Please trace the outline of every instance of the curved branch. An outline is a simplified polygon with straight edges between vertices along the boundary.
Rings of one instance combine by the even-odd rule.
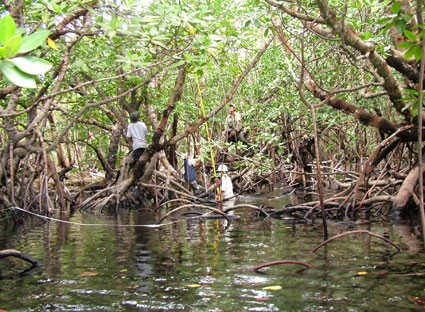
[[[262,264],[258,265],[250,270],[258,273],[260,269],[265,268],[263,267],[268,267],[276,265],[285,264],[294,264],[303,266],[309,269],[315,268],[314,267],[314,266],[308,263],[295,260],[282,260],[278,261],[275,261]]]
[[[38,267],[40,264],[40,262],[33,258],[17,250],[11,249],[8,249],[4,250],[0,250],[0,259],[8,257],[16,257],[28,262],[31,263],[33,267]]]
[[[272,0],[266,0],[267,3],[276,8],[283,11],[290,16],[298,19],[310,22],[316,22],[321,24],[325,24],[326,23],[324,19],[319,17],[312,17],[308,15],[299,12],[298,6],[297,9],[292,10],[289,8],[276,1]]]
[[[315,0],[320,10],[322,17],[326,20],[326,24],[339,34],[343,40],[344,43],[350,46],[366,56],[375,69],[379,76],[383,78],[384,82],[383,86],[388,93],[388,95],[394,107],[405,119],[405,120],[410,122],[413,116],[412,115],[411,109],[406,109],[405,101],[402,100],[402,89],[397,81],[396,77],[392,73],[385,59],[377,53],[373,44],[363,41],[359,36],[352,28],[351,26],[336,17],[336,13],[329,6],[326,0]]]
[[[329,240],[324,241],[311,250],[311,252],[315,252],[320,248],[332,241],[345,236],[353,234],[368,234],[368,235],[376,237],[382,240],[391,245],[399,251],[401,250],[399,247],[392,242],[386,238],[382,236],[366,230],[357,230],[355,231],[351,231],[339,234],[328,239]]]

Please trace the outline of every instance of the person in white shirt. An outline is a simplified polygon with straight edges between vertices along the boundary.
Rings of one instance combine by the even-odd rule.
[[[217,170],[217,172],[219,172],[221,176],[221,180],[219,180],[220,192],[222,199],[225,200],[229,199],[234,197],[233,186],[231,178],[227,175],[228,170],[227,166],[223,164],[220,164]]]
[[[148,132],[146,124],[142,121],[139,120],[140,115],[138,111],[135,111],[130,114],[130,120],[131,122],[128,127],[126,135],[129,140],[131,141],[132,145],[134,164],[139,159],[147,147],[146,139]]]

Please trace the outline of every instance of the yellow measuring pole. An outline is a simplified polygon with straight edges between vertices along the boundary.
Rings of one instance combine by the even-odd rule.
[[[195,74],[195,78],[199,95],[200,97],[200,104],[203,116],[205,119],[205,115],[206,116],[204,107],[203,98],[199,82],[196,72]],[[211,147],[210,150],[210,155],[212,163],[214,177],[215,176],[217,175],[215,165],[215,161],[213,151]],[[210,135],[209,130],[208,123],[209,122],[205,121],[205,127],[207,136],[207,140],[209,144],[210,142]],[[218,193],[219,199],[221,199],[221,193],[220,188],[217,189]]]

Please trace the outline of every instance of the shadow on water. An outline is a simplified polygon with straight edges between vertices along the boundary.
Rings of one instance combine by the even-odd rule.
[[[361,234],[352,235],[333,241],[314,253],[310,251],[322,241],[320,223],[310,225],[286,222],[271,218],[258,218],[249,210],[234,211],[236,217],[227,228],[225,220],[170,217],[160,228],[147,228],[139,225],[153,224],[161,217],[148,210],[130,210],[114,215],[76,214],[68,219],[70,223],[48,222],[32,219],[15,228],[0,224],[0,249],[17,249],[39,260],[42,266],[25,275],[21,274],[28,266],[18,259],[0,259],[0,309],[11,311],[265,311],[376,311],[424,310],[419,299],[425,297],[423,282],[425,271],[422,246],[412,236],[412,227],[375,221],[364,225],[333,223],[329,225],[330,236],[355,230],[367,230],[387,237],[401,248],[401,252],[394,254],[394,248],[373,237]],[[266,196],[260,195],[240,196],[234,204],[250,204],[277,207],[301,204],[309,194],[299,192],[289,195],[280,190],[276,190]],[[265,263],[283,260],[310,263],[314,268],[308,269],[289,263],[262,268],[260,272],[254,272],[252,268]]]

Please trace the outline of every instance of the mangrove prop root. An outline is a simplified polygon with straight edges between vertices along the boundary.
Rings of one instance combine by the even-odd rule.
[[[218,209],[212,207],[201,205],[193,204],[189,204],[191,205],[183,205],[179,207],[172,210],[165,215],[157,221],[157,224],[162,224],[160,223],[171,215],[183,209],[194,208],[210,210],[217,213],[217,214],[222,215],[226,220],[229,225],[231,221],[227,215],[222,211]]]
[[[32,264],[32,266],[38,266],[40,265],[39,261],[38,261],[31,257],[17,250],[9,249],[5,249],[7,250],[0,250],[0,259],[8,257],[16,257],[26,261]]]
[[[262,264],[259,265],[252,268],[252,271],[257,272],[259,272],[259,270],[265,267],[268,267],[276,265],[285,264],[294,264],[303,266],[309,269],[315,268],[314,267],[314,266],[308,263],[295,260],[281,260],[279,261],[275,261]]]
[[[323,246],[334,240],[348,235],[355,234],[368,234],[368,235],[376,237],[382,240],[396,248],[399,252],[401,249],[396,245],[388,239],[382,236],[372,232],[365,230],[358,230],[354,231],[351,231],[339,234],[328,239],[319,244],[314,248],[310,251],[314,253]]]

